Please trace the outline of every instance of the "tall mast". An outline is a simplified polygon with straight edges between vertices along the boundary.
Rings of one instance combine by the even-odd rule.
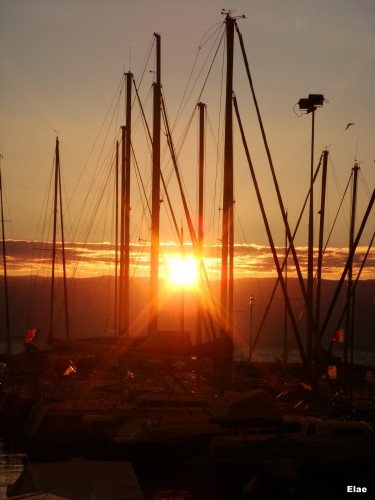
[[[66,272],[65,247],[63,219],[61,180],[60,160],[59,151],[59,140],[56,136],[55,156],[54,183],[53,233],[52,252],[52,261],[50,301],[50,317],[49,330],[47,342],[52,342],[53,338],[54,302],[55,304],[55,272],[56,262],[57,230],[57,224],[58,204],[59,202],[60,218],[61,240],[62,261],[63,269],[64,307],[67,339],[70,337],[67,293]]]
[[[117,139],[116,143],[115,172],[115,268],[114,307],[114,329],[116,334],[120,333],[119,332],[118,313],[118,216],[119,182],[119,142]]]
[[[199,113],[199,162],[198,185],[198,246],[197,244],[198,252],[198,266],[200,286],[202,285],[203,273],[203,249],[204,227],[203,219],[204,215],[204,158],[205,154],[204,133],[204,129],[205,125],[204,116],[206,106],[203,102],[198,103]],[[202,303],[200,295],[198,298],[197,317],[197,336],[196,340],[198,345],[200,345],[202,340]]]
[[[130,178],[131,156],[131,100],[132,78],[132,73],[128,72],[127,74],[126,93],[126,123],[125,158],[125,190],[124,223],[124,279],[123,328],[125,335],[129,335],[129,292],[130,270]]]
[[[156,333],[158,328],[158,290],[159,268],[159,236],[160,214],[160,136],[161,114],[161,85],[160,81],[161,71],[161,59],[160,52],[161,42],[160,35],[155,33],[156,45],[156,80],[153,85],[153,145],[152,149],[153,155],[152,188],[152,212],[151,235],[150,280],[150,298],[149,321],[149,334]]]
[[[321,295],[321,276],[322,272],[323,250],[324,225],[325,219],[325,211],[326,189],[327,167],[329,150],[325,150],[323,154],[322,187],[321,192],[321,204],[319,214],[320,212],[319,240],[318,252],[317,273],[316,307],[316,337],[314,341],[314,348],[318,348],[318,334],[320,326],[320,317]]]
[[[124,327],[124,312],[123,308],[124,300],[124,275],[125,273],[124,264],[125,230],[124,231],[125,225],[125,153],[126,131],[126,127],[122,125],[121,130],[121,180],[120,203],[120,265],[119,288],[119,318],[118,333],[123,335]]]
[[[350,302],[347,310],[346,325],[346,331],[344,349],[344,361],[346,366],[348,359],[348,352],[350,348],[351,364],[353,361],[353,349],[354,341],[353,343],[354,329],[354,297],[350,298],[352,293],[353,283],[353,272],[352,259],[348,270],[347,297]],[[357,198],[357,186],[359,166],[357,162],[355,162],[353,169],[352,199],[351,214],[349,238],[349,253],[353,253],[356,210]]]
[[[55,155],[55,161],[54,184],[54,207],[53,212],[54,216],[53,221],[53,231],[52,254],[52,265],[51,280],[50,303],[50,320],[49,329],[48,342],[51,342],[53,337],[53,327],[54,305],[55,272],[56,252],[56,244],[57,222],[57,204],[58,190],[59,170],[60,166],[59,153],[59,140],[56,136]]]
[[[59,193],[60,211],[60,215],[61,237],[62,253],[63,275],[64,304],[65,319],[66,329],[66,334],[67,338],[70,338],[70,326],[68,308],[68,302],[67,283],[66,268],[65,245],[65,241],[63,219],[62,199],[61,178],[61,171],[59,167],[58,176]]]
[[[287,363],[288,357],[288,317],[287,302],[288,301],[284,300],[284,326],[283,347],[283,351],[282,360]],[[286,290],[288,285],[288,240],[287,231],[285,231],[285,284]],[[288,218],[288,212],[286,208],[285,213],[285,217],[287,221]]]
[[[314,219],[314,206],[313,183],[314,155],[314,145],[315,123],[315,107],[313,106],[311,111],[312,115],[312,124],[311,147],[310,183],[309,206],[308,235],[308,246],[307,291],[308,307],[312,314],[314,305],[313,286],[313,269],[314,235],[313,231]],[[306,352],[307,357],[310,361],[312,360],[313,338],[313,326],[310,315],[308,313],[307,316]]]
[[[235,21],[227,12],[226,19],[227,63],[226,88],[225,119],[224,169],[223,205],[222,236],[222,258],[221,281],[221,311],[220,348],[222,365],[221,382],[221,390],[228,384],[231,376],[230,368],[233,357],[233,257],[234,251],[233,210],[233,126],[232,111],[233,71],[234,27]]]
[[[3,205],[3,194],[2,183],[1,162],[2,156],[0,153],[0,194],[1,212],[2,234],[2,241],[3,259],[4,279],[5,297],[6,319],[6,353],[9,354],[11,353],[10,338],[10,331],[9,308],[8,286],[7,275],[6,247],[5,238],[5,225]]]

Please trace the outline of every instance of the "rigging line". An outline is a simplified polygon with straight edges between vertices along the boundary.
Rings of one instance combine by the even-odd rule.
[[[64,233],[63,218],[63,206],[62,201],[61,178],[61,162],[60,167],[58,173],[59,194],[60,212],[60,219],[61,239],[62,239],[61,243],[63,270],[63,274],[64,278],[63,282],[64,296],[65,315],[66,329],[66,334],[68,339],[70,336],[70,327],[68,305],[67,291],[66,276],[66,266],[65,243]]]
[[[218,45],[215,53],[205,80],[202,87],[199,95],[189,119],[187,125],[184,130],[181,138],[177,142],[177,150],[175,147],[175,150],[180,152],[186,138],[195,114],[197,105],[201,99],[204,90],[213,66],[215,60],[223,39],[224,39],[225,31],[223,31],[220,42]],[[196,84],[195,84],[189,95],[187,99],[190,97]],[[203,72],[203,67],[196,80],[197,83],[199,75]],[[174,128],[177,121],[176,117],[175,123],[173,127]],[[208,55],[206,60],[207,62]]]
[[[96,172],[98,171],[100,164],[101,159],[104,149],[114,117],[117,106],[113,113],[110,121],[107,128],[102,147],[98,156],[95,168],[94,173],[91,177],[91,181],[87,193],[80,211],[78,217],[75,222],[76,226],[78,227],[83,215],[86,204],[87,203],[89,194],[97,178]],[[73,231],[73,240],[77,232]],[[117,105],[118,107],[120,97],[118,97]],[[104,123],[101,129],[103,129]],[[76,186],[75,190],[78,187]],[[72,196],[71,199],[72,201]]]
[[[167,190],[165,190],[165,194],[167,198],[168,208],[169,206],[169,212],[165,206],[165,212],[171,229],[175,231],[177,235],[177,239],[180,245],[181,243],[182,237],[179,230],[172,205],[170,200],[169,195]],[[171,219],[172,217],[172,221],[171,223]]]
[[[178,155],[180,154],[184,145],[192,124],[197,111],[196,112],[197,107],[194,107],[192,112],[183,131],[182,132],[181,136],[178,141],[176,146],[175,149]]]
[[[250,261],[249,267],[252,268],[251,271],[255,276],[255,278],[258,290],[263,304],[265,303],[265,299],[259,279],[258,273],[256,271],[255,265]],[[236,205],[235,204],[234,211],[236,218],[236,220],[239,225],[242,235],[244,243],[249,247],[251,247],[247,241],[239,215]],[[272,322],[272,317],[270,321],[271,325],[271,329],[274,333],[276,330]],[[252,347],[255,348],[255,345]]]
[[[149,213],[150,217],[152,212],[149,203],[144,184],[142,178],[139,168],[138,160],[137,160],[133,147],[132,143],[131,147],[133,159],[135,163],[137,176],[136,175],[137,181],[141,183],[142,190],[144,197]]]
[[[181,102],[176,115],[175,121],[173,125],[172,130],[174,130],[176,123],[180,117],[188,102],[193,91],[197,84],[199,78],[202,73],[208,59],[212,52],[217,40],[220,34],[219,32],[221,28],[222,30],[223,23],[219,22],[220,26],[207,40],[207,41],[200,45],[198,48],[195,60],[191,71],[182,97]],[[196,64],[202,48],[208,41],[217,31],[218,34],[202,66],[202,67],[197,76],[190,92],[186,99],[184,104],[184,99],[188,89],[190,81],[191,81]],[[223,37],[225,31],[220,35]]]
[[[202,38],[200,43],[199,44],[199,49],[200,49],[205,46],[208,42],[214,35],[218,30],[224,26],[225,26],[225,21],[222,21],[215,23],[209,28],[206,31]],[[208,32],[214,28],[216,26],[218,26],[218,28],[214,30],[212,34],[208,36],[206,40],[205,39],[206,36]]]
[[[360,169],[359,172],[359,176],[362,183],[368,196],[369,199],[371,195],[370,193],[370,189],[362,172],[362,169]]]
[[[99,207],[103,198],[105,189],[109,182],[109,178],[112,168],[110,168],[107,173],[106,179],[102,186],[101,192],[100,192],[97,200],[96,205],[93,210],[93,214],[90,221],[88,221],[88,230],[85,238],[82,243],[82,248],[77,255],[76,265],[73,271],[72,277],[75,277],[80,263],[82,259],[83,252],[88,242],[89,237],[91,233],[94,222],[99,209]],[[112,167],[114,160],[112,158]]]
[[[49,216],[49,220],[51,223],[51,218],[49,213],[49,209],[52,187],[56,151],[54,149],[54,154],[50,171],[50,175],[42,206],[42,210],[38,221],[36,233],[36,240],[40,239],[41,244],[44,240],[48,240],[48,235],[49,231],[46,229],[47,223],[47,216]],[[30,265],[35,261],[35,251],[37,255],[36,259],[39,267],[35,271],[32,266],[30,273],[32,277],[29,283],[29,291],[28,312],[27,316],[29,322],[31,317],[32,312],[35,307],[35,301],[31,300],[32,295],[34,295],[38,284],[38,278],[40,266],[40,262],[45,261],[46,259],[44,250],[40,244],[37,248],[33,244],[32,251],[32,261]],[[42,224],[41,234],[38,234],[41,226]]]
[[[178,240],[180,241],[180,236],[177,222],[175,218],[173,208],[171,203],[164,176],[162,172],[160,172],[160,175],[164,190],[174,223],[174,227],[176,231],[178,236]],[[152,139],[150,130],[147,122],[145,118],[144,110],[142,105],[139,101],[141,111],[148,134],[149,139],[152,145]],[[136,93],[139,100],[139,95],[136,90]]]
[[[103,193],[107,186],[110,173],[113,168],[113,163],[111,163],[108,170],[102,169],[102,174],[101,178],[97,177],[96,180],[97,187],[96,188],[97,195],[93,198],[91,202],[90,208],[87,212],[89,213],[84,212],[83,207],[77,218],[76,228],[72,230],[72,240],[75,241],[78,239],[82,239],[85,241],[87,241],[94,223],[98,210],[100,204],[103,196]],[[89,225],[88,234],[85,236],[77,237],[77,233],[80,229],[81,224],[80,223],[83,218],[85,218],[85,225]],[[89,200],[87,192],[85,203]],[[113,162],[113,159],[110,161]]]
[[[100,290],[100,294],[92,304],[91,311],[91,315],[89,310],[86,311],[86,318],[89,318],[94,312],[97,309],[98,305],[102,303],[106,294],[108,298],[109,284],[107,280],[105,281],[106,285]],[[107,200],[105,204],[107,208],[110,203],[111,193],[107,191]],[[87,319],[85,320],[83,315],[81,321],[87,324],[88,323]],[[104,222],[102,230],[105,231],[106,223]],[[100,252],[103,248],[103,242],[100,246]],[[113,221],[113,212],[111,209],[110,213],[112,214],[112,223]],[[103,213],[107,214],[107,210],[103,210]],[[100,241],[104,241],[103,234]],[[103,267],[100,267],[102,273],[103,271]],[[114,264],[109,265],[112,267]]]
[[[346,264],[341,277],[337,285],[336,290],[332,299],[323,324],[319,333],[319,337],[321,341],[334,307],[340,292],[345,279],[347,273],[352,263],[354,255],[368,218],[375,200],[375,190],[374,188],[372,195],[356,237],[353,243],[353,247],[350,249]]]
[[[149,138],[150,142],[151,145],[152,143],[152,137],[150,129],[148,125],[148,122],[146,118],[143,105],[141,101],[136,83],[133,77],[133,81],[135,90],[136,97],[137,97],[141,112],[141,113],[143,120],[144,125],[146,128],[147,134]]]
[[[111,109],[116,97],[118,102],[122,91],[124,79],[124,75],[122,75],[120,82],[116,89],[115,93],[110,104],[106,114],[100,127],[89,154],[78,179],[76,183],[75,189],[74,189],[70,199],[71,200],[82,178],[83,174],[87,167],[92,154],[101,134],[103,128]],[[70,205],[70,200],[69,203]]]
[[[62,184],[64,194],[64,198],[66,205],[67,206],[68,204],[68,199],[66,185],[64,176],[63,171],[63,163],[60,158],[60,167],[61,165],[59,176],[60,174],[61,178],[60,184]],[[71,229],[72,225],[72,222],[71,215],[70,211],[66,208],[63,213],[64,219],[67,215],[69,219],[69,226]],[[61,203],[61,211],[63,206]],[[61,185],[60,188],[61,190]]]
[[[97,176],[93,176],[90,187],[86,195],[84,203],[78,216],[76,220],[76,228],[73,232],[73,240],[75,240],[77,231],[79,229],[80,223],[84,216],[86,217],[86,213],[84,211],[84,206],[88,203],[89,199],[89,192],[93,189],[94,185],[94,179],[97,186],[95,186],[96,192],[99,192],[98,196],[101,197],[100,193],[103,185],[104,187],[108,181],[108,171],[106,174],[106,170],[102,168],[99,172],[101,175],[101,177]],[[112,154],[113,149],[112,148],[108,150],[107,155],[105,162],[109,162],[109,171],[114,168],[114,158],[108,158],[109,155]],[[99,160],[98,160],[95,172],[97,171],[99,166]],[[90,213],[96,209],[92,208],[87,211]],[[91,208],[95,200],[95,199],[91,201]],[[103,163],[104,166],[104,160]]]
[[[194,62],[184,91],[181,100],[179,107],[177,110],[176,117],[172,128],[173,130],[175,126],[180,117],[184,108],[182,107],[187,90],[194,71],[195,66],[197,62],[200,51],[200,47],[199,47],[197,52],[196,57]]]
[[[186,217],[190,235],[193,244],[196,246],[197,242],[195,231],[193,227],[186,198],[184,191],[178,166],[174,148],[167,118],[166,113],[164,100],[162,95],[161,104],[163,117],[167,133],[167,140],[170,150],[179,188],[183,206],[184,206],[185,216]]]
[[[217,207],[217,199],[219,196],[217,187],[218,181],[218,177],[219,165],[221,161],[221,150],[218,145],[213,129],[211,121],[208,112],[207,114],[207,121],[208,127],[210,131],[212,139],[215,145],[217,153],[216,158],[215,168],[214,191],[214,201],[211,207],[212,209],[210,217],[212,230],[212,237],[214,237],[214,234],[221,234],[219,229],[220,225],[220,218],[218,218],[218,227],[215,232],[215,220],[217,212],[216,205]]]
[[[160,176],[165,194],[166,194],[167,200],[173,219],[175,229],[178,236],[178,239],[180,242],[181,238],[179,231],[177,222],[175,218],[172,206],[165,181],[164,177],[162,172],[160,172]],[[152,138],[150,129],[147,122],[142,104],[140,101],[138,91],[134,82],[136,90],[136,94],[138,98],[142,116],[148,135],[151,145],[153,140]],[[163,96],[161,96],[163,109],[164,109],[164,101]],[[142,182],[142,186],[145,196],[147,201],[147,197],[145,193],[144,187]],[[149,204],[148,206],[150,211]],[[148,205],[148,200],[147,203]]]
[[[251,75],[244,45],[242,35],[239,30],[237,23],[235,21],[236,30],[238,34],[246,70],[248,77],[259,123],[269,163],[270,168],[274,183],[281,213],[294,260],[294,263],[297,273],[301,290],[304,298],[309,319],[311,323],[313,331],[316,331],[316,322],[311,309],[311,305],[307,293],[294,244],[289,225],[289,223],[284,210],[285,205],[282,200],[281,194],[277,180],[270,151],[267,140],[264,127],[255,93],[254,87]]]
[[[221,147],[217,149],[216,166],[215,187],[215,191],[219,181],[221,183],[220,192],[223,192],[224,172],[223,161],[221,153],[224,149],[223,145],[224,139],[224,130],[222,127],[222,118],[224,113],[222,108],[224,88],[225,74],[224,70],[225,64],[225,58],[226,52],[227,51],[223,50],[222,57],[221,80],[220,90],[219,109],[219,118],[218,123],[216,144],[221,145]],[[221,234],[221,230],[220,217],[218,217],[218,223],[217,234]],[[218,209],[220,215],[220,197],[218,203],[219,205]],[[222,136],[220,141],[220,129],[222,132]],[[220,196],[218,192],[218,198]]]
[[[332,234],[335,227],[336,222],[339,214],[341,210],[341,207],[344,201],[346,194],[347,191],[350,185],[353,174],[351,171],[351,176],[350,174],[349,179],[345,189],[335,217],[330,231],[323,251],[323,255],[325,253],[327,248]]]
[[[167,118],[165,110],[164,100],[162,95],[161,101],[163,118],[165,122],[166,129],[167,135],[167,140],[170,150],[174,167],[182,201],[187,222],[190,236],[193,247],[195,252],[197,252],[197,237],[192,222],[182,184],[174,149],[171,135]],[[212,299],[212,294],[211,290],[209,286],[207,272],[204,265],[203,270],[207,284],[210,298]],[[213,335],[214,335],[212,318],[210,315],[210,319]]]
[[[300,337],[297,324],[289,300],[285,282],[278,259],[269,225],[260,193],[252,162],[248,148],[240,116],[236,96],[233,97],[234,106],[239,127],[251,175],[258,200],[259,206],[261,210],[265,227],[276,267],[283,292],[290,320],[292,324],[303,364],[306,364],[306,356]]]
[[[41,236],[41,242],[43,239],[46,226],[46,222],[48,211],[51,195],[51,190],[53,178],[53,173],[55,158],[55,154],[52,162],[52,167],[50,171],[50,176],[48,182],[47,180],[47,185],[44,198],[42,205],[42,210],[37,224],[36,235],[37,240],[40,230],[40,226],[42,225],[40,238]],[[42,217],[44,214],[44,220]]]
[[[199,103],[209,77],[212,70],[213,66],[214,63],[220,47],[225,35],[225,31],[223,31],[220,42],[218,45],[211,63],[207,74],[202,86],[201,90],[196,101],[195,106]]]
[[[369,244],[365,255],[363,259],[355,280],[350,291],[341,315],[337,323],[336,330],[339,328],[345,315],[354,295],[356,286],[357,286],[358,282],[366,261],[373,243],[375,236],[375,232],[374,232],[371,239]],[[332,338],[328,349],[328,353],[331,352],[334,344],[334,340],[333,342]]]
[[[163,94],[162,97],[162,104],[164,111],[163,116],[164,124],[166,128],[166,129],[170,131],[169,126],[168,114],[167,112],[165,100]],[[181,173],[181,177],[182,183],[185,189],[185,192],[187,192],[186,186],[183,178]],[[188,200],[188,204],[190,208],[191,213],[192,211],[192,206],[190,201],[188,197],[188,195],[186,195]],[[174,156],[176,160],[176,165],[177,163],[178,152],[177,155],[175,150]],[[173,171],[173,166],[172,164],[171,175]],[[194,115],[197,111],[197,108],[195,108],[195,112]]]
[[[340,199],[342,191],[341,187],[335,168],[331,158],[329,160],[332,168],[333,180],[334,178],[337,193]],[[347,228],[349,228],[349,224],[347,219],[349,210],[347,206],[344,206],[345,210],[343,211],[343,215]]]
[[[257,336],[254,342],[254,348],[259,338],[267,317],[275,294],[279,283],[279,278],[278,275],[276,281],[272,291],[266,308],[259,326]],[[292,236],[293,240],[295,239],[297,233],[310,195],[311,187],[309,187],[307,194],[298,219]],[[321,154],[320,158],[313,177],[313,186],[315,182],[321,167],[322,159],[324,154]],[[290,251],[290,246],[288,246],[283,262],[281,266],[281,271],[283,272],[287,262]],[[297,323],[300,322],[305,309],[304,306],[301,312]]]
[[[148,54],[146,54],[144,61],[143,71],[141,71],[141,75],[139,79],[139,85],[141,85],[145,74],[147,69],[150,58],[153,51],[154,46],[156,42],[154,41],[156,40],[155,36],[152,36],[150,44],[150,48]]]

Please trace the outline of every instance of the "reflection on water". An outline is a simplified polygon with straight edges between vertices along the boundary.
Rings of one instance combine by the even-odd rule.
[[[9,451],[4,443],[0,441],[0,499],[5,499],[7,486],[13,483],[20,475],[24,468],[24,461],[27,455],[20,453],[16,453]]]

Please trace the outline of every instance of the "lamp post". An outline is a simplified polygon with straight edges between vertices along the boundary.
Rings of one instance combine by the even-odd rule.
[[[252,331],[253,312],[253,308],[254,296],[252,295],[251,294],[248,300],[249,300],[249,307],[250,311],[249,320],[249,324],[250,328],[249,329],[249,361],[251,361],[252,351],[253,351],[252,338],[253,338]]]
[[[313,232],[314,214],[313,191],[314,161],[314,144],[315,122],[315,112],[317,108],[323,106],[324,98],[323,94],[309,94],[308,98],[301,98],[298,103],[300,110],[304,110],[306,114],[311,113],[312,115],[311,151],[310,179],[309,202],[308,244],[308,259],[307,282],[307,298],[308,302],[307,306],[308,310],[307,321],[306,351],[307,359],[312,360],[313,344],[313,327],[311,317],[313,310],[314,301],[313,296],[313,247],[314,243]]]

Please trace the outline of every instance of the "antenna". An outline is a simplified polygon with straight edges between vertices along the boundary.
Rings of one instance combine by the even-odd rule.
[[[231,16],[232,13],[236,11],[235,10],[227,9],[222,8],[221,11],[221,13],[222,15]]]
[[[227,19],[228,18],[232,18],[232,16],[231,14],[237,10],[233,9],[226,9],[222,8],[221,11],[221,15],[225,15]],[[242,16],[236,16],[235,19],[240,19],[238,18],[246,19],[246,16],[244,15],[240,15]]]

